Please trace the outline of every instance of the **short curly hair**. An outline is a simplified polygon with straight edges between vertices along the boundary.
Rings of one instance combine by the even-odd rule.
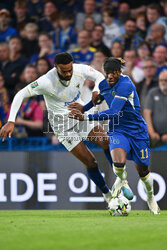
[[[72,55],[66,52],[62,52],[64,53],[60,53],[56,55],[54,59],[55,65],[62,64],[66,64],[64,65],[71,63],[69,62],[73,62],[73,58]]]

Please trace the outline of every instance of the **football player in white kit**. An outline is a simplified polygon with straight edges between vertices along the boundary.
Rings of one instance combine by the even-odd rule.
[[[81,92],[85,79],[93,80],[95,83],[95,88],[93,91],[98,91],[98,86],[101,81],[105,81],[104,75],[87,65],[77,64],[73,64],[73,57],[68,53],[60,53],[55,58],[55,67],[39,78],[36,81],[29,84],[15,95],[11,108],[8,122],[1,128],[0,135],[5,140],[7,136],[11,137],[15,124],[16,116],[24,98],[28,98],[37,95],[43,95],[48,112],[49,121],[55,134],[59,140],[66,148],[69,151],[86,166],[88,175],[101,191],[107,203],[112,197],[117,195],[117,193],[112,193],[109,189],[98,167],[95,157],[81,139],[85,138],[97,144],[104,149],[107,157],[108,158],[110,154],[108,149],[109,141],[107,134],[99,124],[95,122],[91,123],[87,121],[81,121],[72,119],[68,117],[69,112],[68,105],[76,101],[79,102]],[[112,167],[112,159],[110,162]]]

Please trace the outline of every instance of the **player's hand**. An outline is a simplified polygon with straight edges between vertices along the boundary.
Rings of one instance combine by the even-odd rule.
[[[165,135],[161,136],[161,140],[164,142],[167,142],[167,134],[163,134]]]
[[[154,139],[160,140],[160,135],[158,133],[154,132],[153,131],[150,135],[151,138]]]
[[[95,105],[99,104],[99,102],[101,102],[98,91],[96,91],[92,93],[92,101],[94,106],[97,106]]]
[[[84,106],[76,102],[72,102],[74,103],[70,103],[68,106],[68,109],[71,109],[69,110],[74,109],[78,110],[82,113],[84,113],[83,107]]]
[[[0,133],[0,137],[4,138],[2,139],[3,143],[7,137],[11,138],[11,137],[15,124],[14,122],[8,122],[1,128]]]
[[[79,110],[73,109],[72,109],[68,115],[70,118],[76,119],[82,121],[84,120],[84,116]]]

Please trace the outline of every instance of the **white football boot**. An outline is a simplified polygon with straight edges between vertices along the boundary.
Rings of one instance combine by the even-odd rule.
[[[150,213],[153,214],[160,214],[160,209],[156,201],[155,202],[155,198],[153,194],[152,196],[147,197],[147,203],[150,210]]]
[[[127,180],[123,180],[122,183],[122,190],[123,194],[128,200],[132,200],[134,196],[134,195],[131,189],[128,184],[128,181]]]
[[[123,181],[118,177],[117,177],[113,185],[111,190],[112,196],[112,198],[114,198],[118,196],[119,196],[120,192],[121,194],[121,190],[123,183]]]
[[[104,192],[103,195],[103,196],[106,202],[109,204],[109,203],[113,197],[112,196],[112,191],[110,189],[109,192],[105,194]]]

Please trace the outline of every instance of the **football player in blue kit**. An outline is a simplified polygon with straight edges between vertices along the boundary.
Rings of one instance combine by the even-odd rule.
[[[92,101],[82,107],[75,103],[69,108],[75,108],[71,110],[70,117],[81,120],[110,120],[108,134],[110,138],[110,150],[113,161],[113,170],[117,177],[119,177],[122,182],[126,180],[127,174],[125,170],[126,166],[126,159],[134,161],[140,178],[147,194],[147,203],[151,213],[154,214],[159,214],[160,210],[154,196],[153,183],[153,179],[150,172],[149,165],[149,137],[147,131],[147,126],[140,112],[140,103],[135,86],[129,77],[122,74],[121,68],[122,66],[122,60],[112,57],[108,57],[104,63],[104,70],[106,79],[99,84],[99,93],[94,94]],[[101,101],[105,100],[107,102],[109,109],[100,112],[95,114],[84,114],[84,112],[90,109],[100,99]],[[119,193],[121,189],[121,184],[120,183],[114,183],[113,189]]]

